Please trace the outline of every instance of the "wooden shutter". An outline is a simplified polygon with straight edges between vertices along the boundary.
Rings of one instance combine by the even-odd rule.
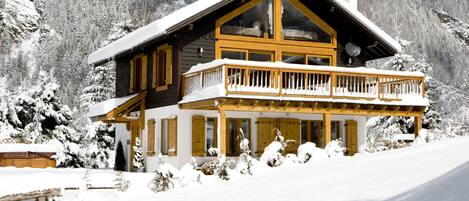
[[[171,118],[173,119],[168,119],[168,155],[171,156],[176,156],[177,154],[177,118]]]
[[[205,147],[204,149],[205,143],[205,120],[204,116],[193,116],[192,119],[192,155],[195,156],[205,156]]]
[[[300,120],[296,119],[280,119],[279,122],[279,128],[281,132],[285,139],[286,140],[292,140],[295,142],[290,142],[286,148],[285,149],[285,153],[296,153],[301,140],[300,131]]]
[[[358,152],[357,133],[357,129],[358,129],[357,125],[357,121],[351,120],[347,120],[346,123],[347,127],[346,128],[346,137],[347,151],[348,155],[353,155]]]
[[[158,56],[157,52],[159,51],[154,51],[152,57],[153,55],[152,64],[152,88],[156,88],[157,86],[157,72],[158,60]]]
[[[147,134],[147,156],[154,156],[155,154],[155,129],[156,121],[153,119],[149,120],[148,119],[147,126],[148,131]]]
[[[148,57],[149,56],[145,55],[143,56],[142,57],[142,63],[141,72],[142,70],[141,77],[141,83],[138,84],[141,84],[141,89],[144,90],[147,88],[147,73],[148,61]]]
[[[262,154],[266,146],[267,146],[273,141],[274,137],[273,133],[273,129],[277,127],[277,121],[276,119],[266,118],[258,118],[257,121],[257,151],[259,156]]]
[[[173,78],[172,79],[173,71],[173,67],[172,62],[173,64],[172,56],[173,50],[172,46],[168,46],[165,50],[166,54],[166,83],[164,84],[168,85],[172,84]]]
[[[134,91],[134,87],[135,71],[135,59],[132,59],[130,62],[130,79],[129,88],[129,92],[133,92]]]

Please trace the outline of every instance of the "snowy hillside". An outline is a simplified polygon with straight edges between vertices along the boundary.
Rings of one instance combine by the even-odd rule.
[[[64,200],[74,200],[78,198],[82,200],[152,200],[177,201],[181,200],[202,201],[218,201],[222,200],[233,201],[259,200],[280,201],[288,200],[303,201],[317,200],[326,201],[390,200],[413,201],[439,201],[443,200],[454,201],[468,200],[469,194],[467,187],[469,183],[469,137],[455,139],[385,152],[348,157],[330,161],[315,160],[306,164],[296,164],[284,165],[274,168],[266,167],[252,176],[247,175],[234,177],[228,181],[217,180],[160,193],[153,193],[149,188],[149,183],[154,173],[126,173],[125,177],[130,181],[130,189],[125,192],[116,192],[112,190],[66,190]],[[0,168],[0,176],[4,182],[0,182],[0,196],[22,191],[56,187],[78,188],[83,185],[84,169],[70,170],[50,169],[44,170]],[[111,171],[100,171],[94,170],[87,173],[87,183],[92,187],[108,187],[113,185],[112,181],[115,177]]]

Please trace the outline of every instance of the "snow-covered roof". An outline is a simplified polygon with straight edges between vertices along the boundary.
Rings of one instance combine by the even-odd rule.
[[[110,112],[114,109],[120,106],[128,101],[133,98],[137,96],[139,94],[134,94],[125,97],[117,98],[110,99],[100,103],[94,105],[90,107],[88,114],[87,113],[88,117],[96,117],[100,116],[105,115]]]
[[[168,15],[145,26],[140,28],[117,40],[102,48],[101,48],[89,55],[88,60],[88,64],[95,64],[110,59],[119,54],[132,49],[138,46],[164,35],[168,33],[170,29],[176,27],[187,20],[201,14],[205,15],[209,13],[207,10],[232,1],[233,0],[199,0]]]
[[[396,51],[398,52],[402,50],[402,46],[394,38],[389,35],[370,20],[360,12],[356,9],[352,8],[347,1],[343,0],[330,0],[340,7],[342,9],[352,17],[367,28],[372,33],[378,37],[386,43],[392,48]]]
[[[0,144],[0,153],[22,152],[28,152],[47,153],[56,153],[58,148],[54,145],[50,144]]]
[[[233,0],[199,0],[147,25],[136,30],[106,46],[101,48],[89,55],[88,60],[88,64],[94,64],[111,59],[120,54],[133,49],[145,43],[170,33],[174,31],[184,23],[210,13],[211,11],[232,1]],[[335,3],[339,8],[343,10],[360,23],[372,33],[381,39],[396,51],[400,51],[402,48],[399,43],[372,22],[357,10],[352,8],[346,0],[328,0]]]
[[[394,76],[422,77],[426,77],[423,73],[419,72],[410,72],[387,70],[381,70],[373,68],[358,67],[354,68],[346,67],[317,66],[309,65],[295,64],[291,64],[280,62],[268,62],[248,61],[242,60],[222,59],[218,59],[208,63],[200,64],[194,66],[188,71],[183,75],[187,75],[208,69],[213,68],[224,65],[235,65],[255,67],[261,67],[278,68],[285,69],[308,70],[313,70],[326,72],[331,71],[345,73],[360,73],[385,75]]]

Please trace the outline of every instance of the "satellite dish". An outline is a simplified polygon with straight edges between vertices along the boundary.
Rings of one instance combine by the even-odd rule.
[[[354,43],[350,42],[346,44],[345,49],[347,54],[352,57],[358,57],[356,56],[360,55],[361,51],[361,47]]]

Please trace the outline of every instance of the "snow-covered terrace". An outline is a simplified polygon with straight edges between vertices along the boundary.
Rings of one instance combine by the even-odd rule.
[[[289,64],[281,62],[262,62],[222,59],[203,64],[196,65],[183,75],[183,90],[184,96],[181,104],[223,97],[274,100],[309,101],[368,104],[384,104],[410,106],[428,106],[428,101],[424,96],[424,74],[417,72],[401,72],[360,67],[354,68]]]

